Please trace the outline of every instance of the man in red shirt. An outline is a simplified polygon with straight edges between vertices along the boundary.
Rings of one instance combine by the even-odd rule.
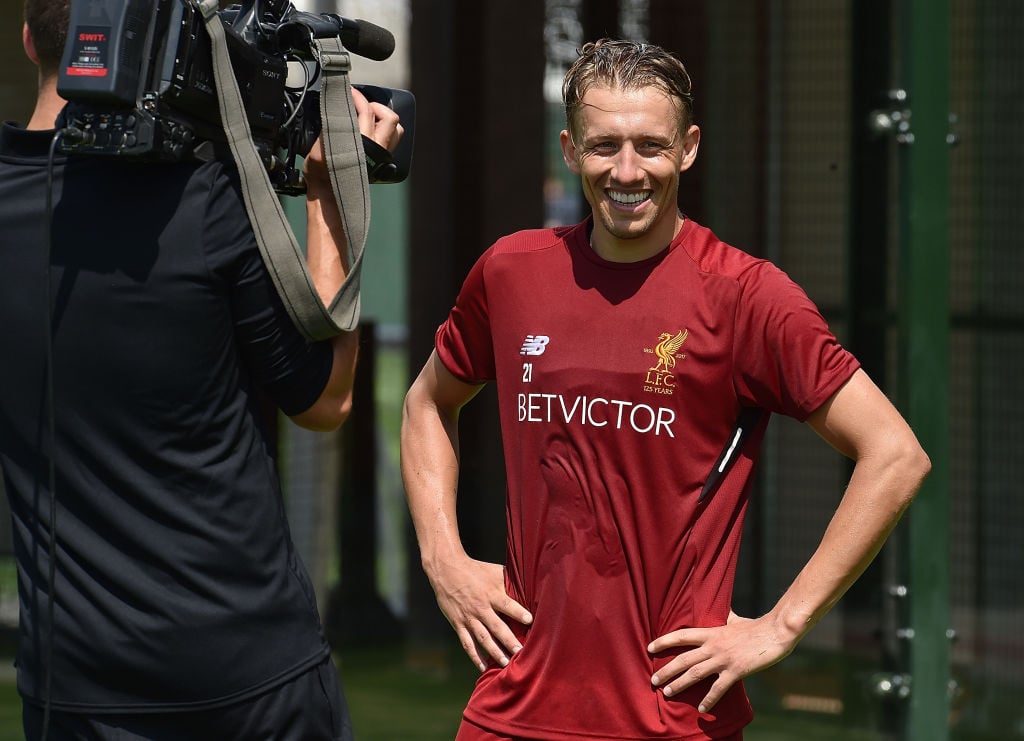
[[[740,680],[784,658],[865,569],[915,494],[931,465],[907,424],[837,340],[806,294],[774,265],[735,249],[678,212],[679,177],[695,160],[701,131],[692,121],[690,81],[680,61],[656,46],[607,40],[585,45],[563,84],[568,126],[560,137],[566,165],[579,176],[592,214],[576,226],[524,231],[500,239],[474,265],[448,318],[438,331],[433,353],[407,395],[402,436],[403,475],[425,571],[466,652],[482,672],[465,712],[458,741],[506,739],[738,739],[753,716]],[[771,611],[754,619],[740,618],[729,610],[737,556],[757,456],[771,412],[805,421],[828,443],[857,462],[849,486],[816,552]],[[474,561],[463,550],[456,522],[459,410],[487,381],[497,384],[507,478],[507,556],[505,566]]]

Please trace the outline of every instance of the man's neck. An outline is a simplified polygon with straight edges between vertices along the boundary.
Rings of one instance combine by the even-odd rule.
[[[45,80],[41,81],[34,112],[26,128],[33,130],[47,130],[55,128],[55,120],[66,102],[56,92],[56,77]]]
[[[590,246],[599,257],[610,262],[629,263],[642,261],[660,253],[672,243],[678,234],[684,222],[682,214],[677,212],[673,221],[666,220],[642,235],[631,239],[617,238],[601,227],[596,217],[590,239]]]

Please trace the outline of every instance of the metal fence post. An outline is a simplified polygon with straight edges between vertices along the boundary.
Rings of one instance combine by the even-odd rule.
[[[908,590],[906,639],[912,688],[904,735],[910,741],[946,741],[949,737],[950,621],[949,535],[950,531],[949,406],[950,336],[949,184],[950,0],[903,0],[904,77],[911,111],[910,137],[900,149],[900,355],[900,402],[932,462],[933,470],[909,512],[904,549]]]

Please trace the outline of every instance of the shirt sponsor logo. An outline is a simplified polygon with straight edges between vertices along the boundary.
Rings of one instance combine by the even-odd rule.
[[[550,337],[546,335],[527,335],[521,348],[520,355],[537,356],[543,354],[547,346],[550,341]]]
[[[659,335],[658,342],[653,348],[644,348],[644,353],[653,354],[657,357],[657,362],[647,369],[642,391],[664,395],[673,395],[676,382],[674,371],[677,361],[687,357],[679,351],[688,338],[688,330],[684,329],[676,332],[663,332]]]
[[[518,393],[518,422],[523,423],[559,423],[598,427],[609,427],[616,430],[631,429],[640,434],[666,435],[672,438],[676,437],[671,429],[677,415],[673,409],[665,407],[656,407],[627,401],[583,396],[565,397],[560,394],[534,393]]]

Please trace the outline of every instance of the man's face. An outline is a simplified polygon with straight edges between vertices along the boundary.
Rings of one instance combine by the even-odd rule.
[[[681,130],[681,111],[678,104],[656,87],[629,90],[597,86],[587,91],[582,100],[575,136],[563,130],[561,140],[565,161],[572,171],[581,176],[584,194],[594,213],[593,246],[600,256],[615,261],[632,261],[644,259],[664,249],[672,240],[682,223],[676,204],[680,172],[690,167],[695,158],[700,130],[692,125],[684,134]]]

